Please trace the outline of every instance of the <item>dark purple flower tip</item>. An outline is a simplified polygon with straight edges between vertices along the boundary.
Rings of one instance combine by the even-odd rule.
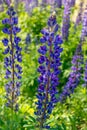
[[[2,41],[4,45],[4,46],[8,46],[8,41],[9,43],[8,39],[4,38]]]
[[[44,45],[45,46],[40,46],[40,48],[38,50],[39,53],[43,55],[45,55],[47,51],[47,47]]]
[[[10,19],[6,18],[7,19],[2,20],[2,24],[10,24]]]
[[[45,43],[47,41],[45,36],[41,37],[43,38],[40,38],[40,42],[43,43]]]
[[[15,35],[14,40],[14,41],[17,45],[21,40],[21,38],[20,37],[16,37]]]
[[[52,15],[48,20],[48,26],[53,27],[55,24],[56,26],[56,16]]]
[[[2,31],[7,34],[10,34],[10,30],[8,28],[4,28]]]
[[[7,12],[7,13],[9,16],[13,16],[17,13],[15,12],[13,7],[10,7]]]
[[[40,56],[38,60],[39,63],[42,64],[45,62],[45,56]]]

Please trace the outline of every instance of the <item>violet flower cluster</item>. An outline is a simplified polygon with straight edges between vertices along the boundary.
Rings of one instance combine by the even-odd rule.
[[[25,2],[24,0],[25,5],[25,9],[30,15],[32,11],[35,7],[39,6],[38,5],[38,0],[26,0]]]
[[[87,88],[87,60],[86,60],[84,73],[84,82],[83,86]]]
[[[76,0],[71,0],[70,3],[70,4],[72,8],[75,4]]]
[[[11,108],[13,110],[17,111],[18,109],[18,102],[17,104],[18,97],[20,94],[20,88],[21,84],[20,79],[22,78],[21,75],[22,71],[22,67],[18,64],[22,62],[22,57],[21,52],[22,48],[19,45],[20,40],[21,42],[21,38],[17,36],[17,33],[19,33],[21,29],[18,26],[17,28],[18,21],[18,17],[16,16],[16,12],[15,12],[13,7],[9,7],[8,11],[7,12],[8,18],[3,19],[2,22],[4,25],[4,27],[2,31],[6,34],[6,39],[5,37],[2,41],[4,46],[5,46],[5,50],[3,54],[5,55],[4,64],[4,68],[5,66],[6,72],[5,77],[8,81],[5,86],[6,92],[6,97],[7,101],[6,106]]]
[[[59,67],[61,65],[60,58],[60,53],[61,53],[63,49],[61,47],[61,43],[62,45],[63,41],[60,35],[55,35],[55,34],[58,30],[58,25],[56,20],[56,16],[53,14],[49,17],[48,22],[48,27],[43,29],[41,32],[43,35],[43,36],[40,40],[40,41],[42,44],[38,50],[38,51],[40,54],[40,56],[38,60],[39,64],[40,64],[38,68],[38,72],[40,73],[38,80],[39,85],[38,90],[37,98],[38,100],[36,103],[37,107],[37,111],[35,113],[37,116],[38,120],[40,124],[39,125],[41,129],[44,128],[50,129],[49,128],[51,127],[45,124],[46,121],[49,117],[52,112],[52,111],[58,100],[57,98],[58,92],[57,87],[59,83],[59,81],[58,76],[60,72]]]
[[[76,19],[75,27],[76,29],[76,25],[77,26],[82,22],[82,18],[83,8],[83,3],[85,2],[82,1],[79,6],[79,10],[78,15]]]
[[[70,21],[70,2],[66,1],[66,3],[64,5],[64,13],[63,20],[62,31],[62,35],[63,39],[67,40],[69,35]]]
[[[73,57],[72,61],[72,65],[71,69],[72,71],[69,76],[68,81],[64,87],[63,91],[62,92],[59,97],[59,101],[62,102],[68,97],[66,96],[69,96],[73,93],[75,89],[78,85],[80,81],[81,74],[82,70],[83,58],[84,60],[82,52],[82,44],[79,44],[77,48],[74,56]]]
[[[86,36],[87,38],[87,5],[84,12],[84,15],[82,23],[82,28],[81,37],[81,41],[82,43],[85,39]]]
[[[61,8],[62,4],[62,0],[55,0],[55,3],[56,7]]]

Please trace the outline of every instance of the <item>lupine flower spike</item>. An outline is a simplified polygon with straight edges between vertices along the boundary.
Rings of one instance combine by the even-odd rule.
[[[85,2],[82,1],[79,6],[79,10],[78,15],[76,19],[75,28],[82,22],[82,18],[83,8],[83,3]]]
[[[66,3],[64,5],[64,13],[63,20],[62,31],[62,35],[63,39],[67,40],[69,35],[69,31],[70,23],[70,4],[67,0]]]
[[[84,16],[82,22],[82,28],[81,37],[81,41],[82,43],[85,39],[86,36],[87,38],[87,5],[84,12]]]
[[[55,0],[55,3],[56,7],[61,8],[62,4],[62,0]]]
[[[84,78],[84,82],[83,86],[86,87],[87,90],[87,61],[86,59],[85,67]]]
[[[9,80],[7,84],[5,86],[6,91],[6,95],[7,101],[6,106],[11,108],[13,110],[17,111],[18,109],[18,105],[17,101],[18,97],[20,94],[20,86],[21,84],[19,80],[21,79],[22,68],[18,63],[22,62],[22,58],[21,53],[22,48],[20,47],[19,46],[19,42],[21,41],[20,37],[17,36],[17,33],[19,33],[21,29],[18,26],[17,28],[18,21],[18,17],[16,16],[16,12],[15,12],[13,7],[9,7],[8,11],[7,12],[8,18],[6,18],[1,22],[6,26],[3,29],[3,33],[4,33],[8,36],[2,40],[4,47],[5,45],[5,50],[3,54],[6,55],[6,56],[4,60],[4,66],[6,70],[6,74],[5,77],[8,81]]]
[[[43,35],[43,36],[40,40],[42,44],[38,50],[38,51],[40,54],[40,56],[38,60],[39,64],[40,64],[38,68],[38,73],[39,71],[40,75],[38,79],[39,84],[37,97],[38,101],[36,103],[37,107],[37,111],[34,113],[36,114],[38,118],[36,119],[38,120],[40,129],[44,128],[48,129],[51,127],[46,124],[46,118],[47,120],[52,112],[52,111],[58,100],[57,98],[58,92],[57,87],[59,83],[59,81],[58,76],[60,72],[59,67],[61,65],[60,58],[60,53],[61,53],[63,49],[61,48],[61,44],[63,43],[62,39],[60,35],[55,35],[55,34],[58,30],[58,25],[57,23],[55,14],[53,13],[48,20],[48,27],[43,29],[41,32]]]
[[[70,4],[72,8],[75,4],[76,0],[71,0],[70,3]]]
[[[82,48],[82,44],[79,44],[76,50],[76,52],[72,60],[72,68],[71,66],[72,71],[69,76],[69,77],[68,81],[64,87],[63,91],[62,92],[59,97],[59,101],[62,102],[68,97],[66,96],[69,96],[73,93],[75,89],[78,85],[80,81],[82,69],[83,59]]]

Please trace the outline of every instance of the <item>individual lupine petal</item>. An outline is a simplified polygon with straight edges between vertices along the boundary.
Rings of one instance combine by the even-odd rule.
[[[10,50],[10,47],[8,46],[3,53],[4,54],[8,54]]]
[[[49,36],[49,32],[45,27],[42,31],[41,29],[41,33],[45,36],[47,36],[45,37]]]
[[[9,40],[6,38],[5,37],[2,41],[4,45],[4,46],[8,46],[8,44]]]
[[[41,39],[40,37],[40,42],[43,43],[45,43],[47,41],[44,35]]]
[[[62,36],[56,35],[54,42],[55,45],[62,44],[63,42],[62,38],[60,37]]]
[[[54,32],[55,34],[58,30],[59,29],[59,25],[57,23],[54,28]]]
[[[11,33],[9,29],[8,28],[4,28],[2,31],[4,32],[2,33],[10,34]]]
[[[12,20],[12,24],[14,25],[18,24],[18,18],[17,17],[13,17]]]
[[[43,64],[45,61],[45,56],[40,56],[40,58],[38,60],[39,64]]]
[[[38,70],[39,73],[44,74],[45,74],[46,70],[45,71],[45,66],[41,66],[43,65],[39,66],[37,70]]]
[[[14,35],[15,35],[21,31],[22,30],[18,27],[14,26],[12,29]]]
[[[2,20],[2,24],[10,24],[10,19],[6,18],[7,19]]]
[[[21,38],[20,37],[16,37],[15,35],[14,40],[14,41],[17,45],[21,40]]]
[[[38,51],[40,54],[45,55],[47,51],[47,47],[44,45],[45,46],[41,46],[38,50]]]

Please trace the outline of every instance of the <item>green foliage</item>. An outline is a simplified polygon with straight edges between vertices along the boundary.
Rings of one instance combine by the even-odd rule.
[[[2,54],[4,50],[4,47],[2,43],[2,40],[4,36],[2,32],[1,30],[0,32],[0,130],[38,130],[38,127],[36,118],[34,114],[35,107],[35,103],[36,99],[35,96],[37,89],[38,85],[37,81],[38,75],[37,71],[38,63],[38,53],[37,51],[40,45],[39,38],[40,40],[41,35],[40,31],[46,26],[47,20],[50,14],[50,8],[49,6],[44,9],[42,9],[39,7],[34,9],[32,13],[32,15],[29,15],[25,12],[24,11],[23,4],[20,4],[19,7],[18,13],[19,21],[19,25],[21,28],[21,32],[19,35],[22,39],[21,43],[19,44],[21,45],[23,49],[22,53],[23,59],[22,65],[23,71],[22,77],[21,95],[19,99],[20,109],[18,113],[16,115],[14,112],[13,114],[11,110],[5,108],[5,92],[4,87],[5,81],[4,77],[5,71],[4,66],[3,68],[4,55]],[[50,119],[45,123],[50,125],[51,126],[50,130],[87,130],[87,90],[81,86],[83,85],[81,83],[80,85],[70,97],[68,97],[64,104],[58,103],[53,112],[50,116]],[[71,61],[74,54],[76,48],[79,43],[81,31],[81,24],[75,31],[73,22],[71,21],[70,33],[68,41],[64,41],[64,42],[62,46],[64,50],[61,56],[62,61],[62,65],[60,68],[62,72],[61,71],[60,78],[60,85],[58,86],[59,92],[61,92],[68,79],[69,73],[70,73]],[[25,45],[25,40],[27,33],[30,33],[32,40],[30,45],[29,46],[29,51],[27,54],[25,50],[24,51]],[[61,34],[62,19],[63,11],[63,7],[62,9],[58,9],[56,10],[57,16],[57,20],[60,25],[59,32]],[[1,29],[2,31],[3,25],[1,24],[1,20],[6,16],[5,12],[1,13],[0,14],[0,31]],[[87,47],[86,42],[84,42],[83,47],[84,57],[87,58]]]

